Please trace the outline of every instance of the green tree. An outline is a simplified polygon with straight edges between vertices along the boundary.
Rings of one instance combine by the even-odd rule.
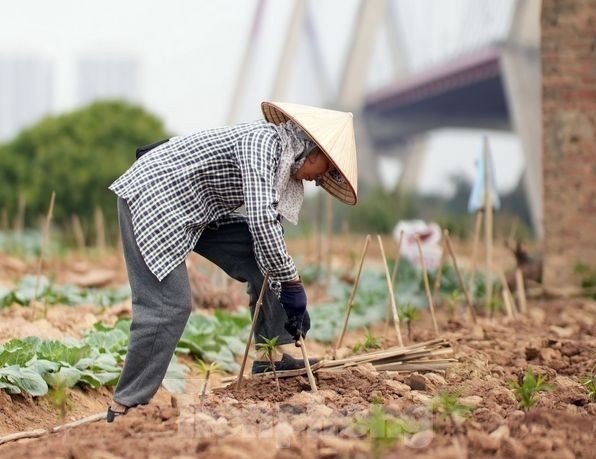
[[[101,101],[66,114],[46,117],[34,125],[22,131],[10,142],[0,147],[0,200],[7,208],[10,215],[15,215],[20,193],[25,197],[28,223],[32,224],[37,216],[46,212],[52,190],[56,190],[56,202],[54,216],[56,223],[65,222],[74,212],[84,219],[92,217],[96,205],[102,209],[108,221],[114,221],[116,216],[114,194],[106,188],[135,161],[135,147],[167,137],[162,121],[142,108],[122,101]]]

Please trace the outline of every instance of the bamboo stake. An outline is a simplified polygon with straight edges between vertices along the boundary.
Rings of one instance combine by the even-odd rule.
[[[246,363],[248,356],[249,350],[252,340],[260,310],[264,295],[268,285],[269,274],[266,272],[257,302],[255,306],[255,310],[253,316],[250,333],[248,339],[245,350],[236,386],[237,391],[240,388],[242,381]]]
[[[392,311],[394,324],[395,329],[398,340],[399,346],[404,347],[403,341],[400,328],[400,322],[395,301],[394,293],[386,257],[381,237],[377,233],[377,238],[380,248],[383,261],[383,265],[385,270],[386,278]]]
[[[474,324],[477,320],[475,309],[469,292],[465,285],[464,281],[458,266],[456,257],[453,250],[450,239],[448,230],[445,229],[443,233],[447,248],[451,257],[453,265],[457,275],[460,286],[464,294],[466,301],[468,309],[472,317]]]
[[[502,288],[502,294],[505,307],[506,311],[508,317],[513,318],[515,314],[512,303],[512,295],[507,282],[506,278],[502,269],[498,269],[498,273],[500,280]]]
[[[391,285],[395,287],[395,282],[397,274],[399,268],[401,253],[401,247],[403,240],[404,235],[404,231],[402,229],[398,242],[396,252],[395,261],[391,277]],[[383,336],[386,336],[389,327],[389,323],[392,316],[390,298],[387,305],[387,311],[383,333]],[[395,295],[395,289],[394,292]]]
[[[20,191],[18,197],[18,203],[17,214],[15,218],[14,225],[14,229],[16,234],[20,239],[24,230],[25,220],[25,216],[26,200],[23,191]]]
[[[493,255],[492,253],[493,245],[493,215],[491,189],[492,179],[489,164],[490,159],[489,152],[488,138],[485,135],[484,142],[484,149],[483,153],[484,157],[484,171],[485,189],[484,200],[485,222],[485,242],[486,246],[485,287],[486,294],[485,301],[485,305],[487,309],[490,304],[492,296],[492,292],[491,271]]]
[[[86,247],[85,240],[84,232],[82,227],[81,222],[77,214],[72,214],[71,221],[73,232],[77,246],[78,251],[84,252]]]
[[[475,285],[474,285],[477,266],[477,261],[478,243],[479,243],[482,221],[483,211],[477,211],[475,218],[475,224],[473,240],[472,256],[471,265],[471,273],[469,289],[473,294],[475,290]]]
[[[299,340],[299,343],[301,350],[307,373],[312,392],[316,392],[318,391],[312,370],[310,364],[308,357],[306,347],[302,335]]]
[[[9,231],[8,212],[5,206],[2,210],[1,223],[1,230],[4,231]]]
[[[423,278],[426,295],[430,310],[434,328],[435,334],[439,335],[439,331],[435,315],[434,306],[430,289],[429,282],[423,255],[420,238],[416,234],[416,241],[418,249]]]
[[[434,302],[437,302],[437,299],[442,278],[442,271],[445,261],[447,251],[445,241],[445,235],[441,243],[441,255],[438,267],[436,271],[436,275],[435,280],[433,287],[433,291],[432,296]],[[448,230],[443,230],[446,231]]]
[[[101,207],[96,206],[94,214],[95,218],[95,225],[96,247],[102,256],[105,252],[106,246],[106,240],[104,218],[103,213]]]
[[[345,334],[355,295],[359,282],[363,265],[364,260],[367,252],[371,237],[369,233],[366,237],[364,246],[361,255],[358,267],[356,278],[347,304],[345,316],[342,330],[338,340],[333,350],[333,359],[335,359],[337,350],[340,348]]]
[[[517,295],[519,303],[519,309],[522,314],[527,314],[527,302],[526,298],[525,291],[524,279],[523,274],[520,268],[517,268],[515,273],[516,279],[516,285]]]
[[[49,237],[50,222],[52,217],[55,199],[55,192],[53,191],[51,196],[49,208],[47,213],[43,230],[42,234],[42,238],[40,248],[40,254],[38,262],[36,283],[34,293],[34,301],[36,302],[38,298],[38,294],[40,279],[42,271],[43,260],[44,256],[45,248],[48,241]]]
[[[508,296],[506,290],[502,287],[501,292],[503,303],[505,306],[506,314],[508,318],[513,318],[512,308],[509,297]]]
[[[393,269],[391,278],[392,286],[393,284],[394,286],[400,262],[401,252],[401,248],[403,240],[404,234],[404,230],[400,231],[400,235],[397,246],[396,253],[395,263]]]

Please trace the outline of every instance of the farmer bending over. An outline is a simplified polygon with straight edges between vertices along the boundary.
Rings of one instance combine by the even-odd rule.
[[[305,290],[283,239],[282,217],[296,225],[303,200],[303,180],[315,181],[335,197],[348,204],[356,204],[357,167],[352,115],[347,113],[291,104],[262,102],[265,120],[202,131],[188,136],[177,137],[138,149],[136,162],[108,188],[118,195],[118,214],[124,254],[132,293],[132,321],[127,356],[107,417],[108,423],[134,406],[148,403],[160,386],[191,311],[191,295],[185,260],[188,253],[193,250],[216,264],[235,280],[246,282],[252,314],[266,273],[269,273],[269,284],[255,330],[255,342],[277,337],[280,345],[293,343],[306,334],[310,326]],[[274,363],[276,370],[304,368],[304,362],[282,352],[282,359]],[[253,364],[252,373],[268,371],[268,363],[258,361]],[[247,215],[236,212],[243,204]]]

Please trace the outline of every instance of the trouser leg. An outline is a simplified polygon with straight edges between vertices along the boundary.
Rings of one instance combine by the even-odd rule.
[[[122,373],[114,394],[114,401],[127,406],[148,403],[158,389],[164,377],[173,353],[187,322],[192,306],[190,289],[186,267],[184,261],[160,282],[147,267],[138,248],[133,232],[130,210],[125,200],[118,198],[118,213],[124,253],[132,295],[132,321],[128,349]]]
[[[247,223],[233,223],[231,224],[220,225],[218,229],[205,228],[194,250],[221,268],[231,277],[239,281],[247,283],[247,292],[249,296],[249,304],[252,317],[264,278],[257,265],[253,249],[253,242]],[[270,339],[277,336],[280,345],[294,342],[283,326],[288,318],[277,297],[268,287],[255,327],[255,343],[263,342],[263,337]]]

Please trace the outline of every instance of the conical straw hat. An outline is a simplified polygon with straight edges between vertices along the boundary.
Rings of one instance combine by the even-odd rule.
[[[320,183],[324,189],[344,203],[354,205],[357,201],[357,158],[353,122],[353,117],[351,113],[295,104],[265,101],[261,105],[263,114],[267,121],[276,124],[280,124],[291,120],[304,130],[309,136],[327,156],[339,174],[332,172],[325,174]]]

